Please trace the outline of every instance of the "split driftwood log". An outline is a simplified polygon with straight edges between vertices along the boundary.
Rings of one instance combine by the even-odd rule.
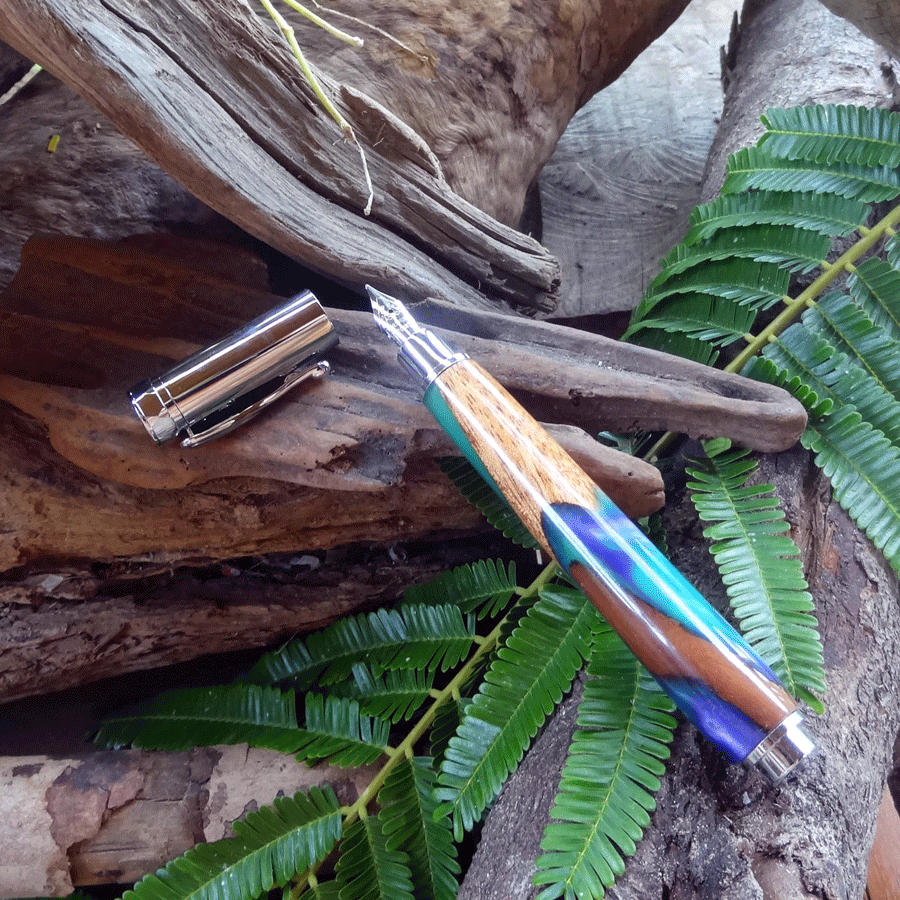
[[[342,282],[401,285],[420,297],[448,291],[456,302],[486,308],[486,293],[519,305],[552,309],[559,286],[558,263],[535,241],[507,226],[518,221],[527,191],[577,106],[614,77],[682,11],[688,0],[649,0],[623,8],[588,2],[557,6],[540,2],[432,7],[410,0],[382,9],[354,0],[334,4],[337,11],[356,16],[383,31],[365,29],[366,47],[351,49],[297,23],[301,44],[322,49],[321,62],[335,68],[320,79],[356,137],[344,141],[300,75],[293,57],[261,10],[245,1],[113,3],[96,0],[3,0],[0,4],[0,38],[74,87],[192,193],[258,238]],[[363,148],[375,191],[370,217],[362,214],[369,200],[358,148]]]
[[[62,897],[72,892],[73,885],[122,884],[134,882],[201,841],[212,841],[232,835],[231,824],[260,803],[326,783],[332,785],[342,805],[352,805],[366,788],[378,768],[339,769],[321,765],[310,768],[287,755],[239,746],[198,749],[188,753],[155,753],[139,751],[108,751],[52,759],[47,757],[0,757],[0,817],[3,823],[4,851],[0,858],[0,896]]]
[[[650,828],[609,896],[624,900],[651,897],[716,898],[743,900],[820,897],[855,899],[862,897],[884,783],[893,766],[892,751],[900,723],[900,588],[895,574],[832,497],[827,481],[803,450],[762,458],[758,482],[775,484],[803,558],[821,623],[828,685],[825,716],[809,721],[818,749],[799,774],[779,789],[767,785],[761,775],[726,765],[690,726],[679,729]],[[884,104],[891,96],[881,77],[882,51],[813,1],[752,0],[744,5],[741,27],[726,59],[730,84],[706,193],[716,193],[726,153],[758,136],[759,114],[767,105],[814,100]],[[461,888],[461,900],[532,897],[539,891],[531,883],[543,833],[575,723],[575,697],[557,715],[504,790],[487,819],[475,857]],[[699,525],[683,506],[669,510],[669,532],[684,536],[670,548],[674,562],[713,602],[725,607],[722,584],[704,547]]]

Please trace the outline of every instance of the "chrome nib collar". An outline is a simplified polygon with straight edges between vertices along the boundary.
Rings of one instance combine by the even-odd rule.
[[[744,761],[749,765],[754,765],[767,775],[773,783],[778,783],[788,776],[814,749],[815,744],[802,728],[803,718],[800,710],[795,710],[759,743]]]
[[[449,367],[460,361],[468,358],[466,354],[455,351],[433,332],[419,324],[404,305],[397,299],[366,284],[372,306],[375,322],[399,347],[398,360],[407,370],[427,386]]]

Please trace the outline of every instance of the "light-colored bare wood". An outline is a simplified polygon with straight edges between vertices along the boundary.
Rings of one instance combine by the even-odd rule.
[[[74,886],[132,882],[153,871],[199,842],[231,836],[231,824],[253,807],[271,802],[281,793],[289,795],[326,783],[332,785],[341,803],[353,804],[375,774],[371,766],[348,770],[322,766],[308,767],[287,755],[235,745],[168,754],[130,750],[86,753],[70,757],[0,757],[0,826],[5,848],[0,858],[0,893],[4,896],[64,897]]]

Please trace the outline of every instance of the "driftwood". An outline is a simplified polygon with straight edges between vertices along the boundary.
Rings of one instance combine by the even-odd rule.
[[[769,787],[761,776],[724,763],[690,726],[679,729],[650,828],[609,896],[626,900],[649,897],[703,898],[860,898],[866,883],[866,867],[886,777],[893,767],[892,750],[900,725],[900,668],[900,588],[897,577],[831,497],[828,483],[800,449],[761,459],[760,482],[775,482],[803,557],[821,623],[828,685],[824,718],[809,717],[818,751],[797,776],[780,788]],[[814,2],[775,1],[746,4],[738,39],[728,55],[730,86],[717,147],[736,147],[734,134],[754,134],[761,105],[801,99],[888,100],[890,95],[881,79],[880,50]],[[463,900],[535,896],[531,881],[554,794],[553,775],[560,770],[574,725],[574,706],[563,706],[518,772],[512,777],[490,813],[460,895]],[[687,510],[670,510],[670,533],[685,535],[671,550],[675,562],[712,601],[725,605],[721,583],[704,548],[699,526]],[[721,168],[713,158],[711,179]]]
[[[332,547],[358,540],[395,541],[474,525],[473,518],[434,466],[433,457],[452,452],[451,445],[422,405],[396,361],[395,348],[379,333],[369,313],[330,310],[342,342],[331,355],[335,374],[303,391],[249,428],[189,453],[177,446],[154,449],[129,406],[125,388],[276,304],[271,294],[244,286],[223,284],[214,257],[201,262],[165,259],[165,251],[128,244],[116,250],[87,241],[34,241],[25,252],[23,270],[4,295],[2,401],[6,532],[0,565],[5,569],[49,556],[101,558],[163,552],[169,560],[195,555],[217,558],[253,553]],[[644,515],[662,505],[661,482],[654,468],[602,447],[578,429],[673,428],[700,436],[720,433],[768,449],[793,443],[804,423],[803,409],[783,392],[648,351],[551,325],[488,315],[451,317],[441,312],[458,345],[480,359],[542,420],[554,422],[560,439],[630,515]],[[491,339],[461,333],[470,326]]]
[[[26,895],[38,897],[66,896],[75,884],[86,885],[134,882],[200,841],[213,841],[231,835],[231,824],[259,803],[325,783],[331,784],[342,804],[352,805],[374,775],[372,768],[338,769],[325,766],[308,767],[286,755],[239,746],[197,749],[189,753],[168,754],[137,751],[96,752],[54,759],[43,756],[0,757],[0,816],[3,822],[4,852],[0,858],[0,895],[6,897]]]
[[[340,73],[340,83],[323,73],[322,82],[354,129],[356,142],[336,140],[340,133],[318,105],[270,23],[246,2],[186,3],[175,0],[135,5],[85,0],[18,0],[0,3],[0,37],[74,87],[197,197],[270,245],[339,280],[404,286],[419,296],[430,294],[485,308],[484,291],[521,305],[551,309],[558,289],[559,265],[539,244],[497,221],[516,222],[529,183],[535,178],[575,109],[597,88],[610,81],[686,6],[686,0],[655,0],[630,7],[626,16],[601,4],[579,3],[560,12],[542,3],[500,4],[487,15],[477,6],[460,8],[451,15],[423,16],[415,3],[395,5],[387,22],[366,3],[340,3],[339,9],[373,20],[412,44],[412,52],[373,33],[363,51],[338,50],[317,31],[299,33],[308,46],[324,46]],[[360,214],[368,202],[358,148],[363,147],[376,191],[371,217]],[[357,78],[363,89],[351,87],[343,76]]]
[[[358,544],[329,551],[253,557],[222,564],[185,564],[175,567],[163,562],[124,560],[105,565],[94,562],[60,564],[59,560],[0,581],[0,696],[2,702],[59,691],[121,675],[191,661],[200,655],[266,647],[325,626],[341,617],[393,601],[405,588],[482,557],[507,558],[511,548],[504,542],[474,529],[455,541],[400,543],[384,548]]]

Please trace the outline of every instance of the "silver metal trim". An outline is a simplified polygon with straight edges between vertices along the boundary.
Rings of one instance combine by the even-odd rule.
[[[802,728],[803,720],[802,714],[799,709],[793,712],[765,737],[751,752],[745,761],[749,765],[755,765],[774,783],[779,783],[795,770],[799,764],[811,754],[815,748],[815,744]]]

